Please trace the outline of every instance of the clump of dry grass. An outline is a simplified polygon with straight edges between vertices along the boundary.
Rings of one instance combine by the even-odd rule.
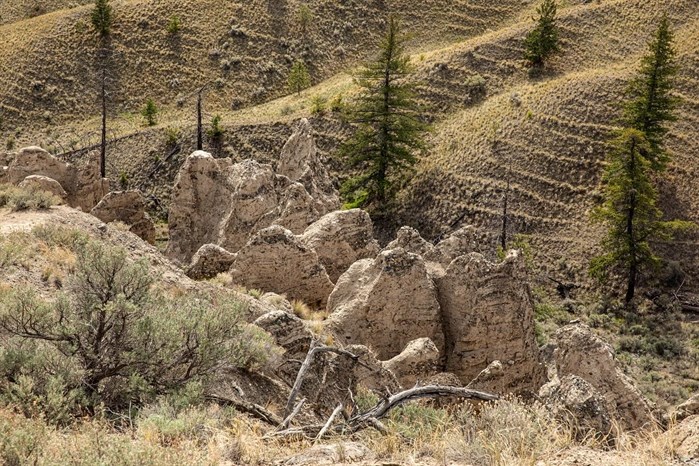
[[[28,210],[45,210],[52,206],[61,203],[60,199],[49,192],[37,189],[27,189],[9,185],[0,185],[0,207],[9,207],[12,212]]]

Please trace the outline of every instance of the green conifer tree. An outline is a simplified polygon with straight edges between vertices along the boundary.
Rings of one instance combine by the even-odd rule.
[[[290,89],[298,95],[305,89],[311,86],[311,79],[307,68],[304,62],[298,59],[292,66],[288,80],[288,85]]]
[[[673,112],[678,103],[678,99],[671,94],[678,68],[676,61],[676,53],[673,46],[673,35],[668,18],[664,16],[653,39],[649,44],[649,52],[643,59],[637,77],[631,81],[627,91],[628,103],[625,107],[624,118],[625,125],[643,132],[650,146],[647,156],[654,170],[664,170],[669,160],[668,155],[664,149],[663,139],[667,133],[666,123],[675,121],[676,117]]]
[[[543,0],[543,2],[537,9],[538,18],[536,27],[528,34],[525,40],[525,59],[529,62],[532,67],[540,68],[544,66],[545,61],[552,55],[560,51],[558,27],[556,23],[557,7],[556,0]]]
[[[344,183],[342,191],[349,207],[370,206],[381,212],[416,163],[416,153],[424,148],[423,138],[426,126],[419,118],[419,111],[413,84],[406,81],[412,70],[404,47],[404,40],[399,21],[391,16],[386,34],[381,43],[381,51],[377,60],[367,64],[356,80],[362,91],[348,112],[351,120],[357,127],[355,134],[342,146],[341,151],[348,161],[350,167],[361,173]]]
[[[94,28],[102,37],[109,36],[113,21],[112,12],[112,8],[108,0],[96,0],[91,15],[91,21]]]

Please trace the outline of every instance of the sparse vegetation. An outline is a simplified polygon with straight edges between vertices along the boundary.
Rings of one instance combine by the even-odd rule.
[[[316,115],[321,114],[325,112],[327,107],[327,99],[321,96],[317,95],[311,99],[311,108],[310,110],[311,114]]]
[[[405,53],[405,40],[398,20],[391,16],[386,34],[381,43],[381,53],[376,61],[368,64],[356,80],[363,91],[349,111],[351,120],[357,125],[355,133],[340,149],[350,167],[358,171],[358,175],[345,182],[342,191],[348,207],[371,207],[380,212],[394,196],[417,161],[417,153],[425,148],[423,136],[427,126],[421,121],[413,84],[407,81],[412,69],[409,58]]]
[[[210,126],[207,132],[207,135],[212,142],[217,145],[221,143],[225,132],[221,124],[222,119],[220,115],[215,115],[212,119]]]

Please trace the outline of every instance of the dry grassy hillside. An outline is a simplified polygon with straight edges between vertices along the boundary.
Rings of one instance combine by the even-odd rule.
[[[308,63],[314,82],[322,81],[370,53],[389,11],[409,12],[406,21],[422,46],[474,35],[513,18],[521,8],[521,2],[510,0],[493,5],[487,1],[432,2],[431,8],[417,11],[406,1],[347,1],[315,0],[308,3],[313,15],[304,32],[299,16],[300,1],[269,2],[257,0],[250,2],[222,2],[217,0],[121,0],[113,2],[115,21],[109,45],[109,90],[113,117],[132,121],[147,98],[152,98],[161,106],[175,107],[192,102],[192,92],[204,83],[213,83],[209,101],[218,109],[237,108],[271,99],[285,93],[288,70],[295,59],[302,58]],[[3,139],[14,136],[19,142],[35,138],[38,126],[52,128],[59,124],[83,121],[99,114],[97,100],[98,40],[90,25],[89,15],[90,5],[86,5],[0,26],[5,41],[0,45],[0,103],[4,118]],[[180,17],[181,29],[175,33],[167,32],[168,21],[174,16]],[[78,129],[73,139],[81,139],[85,132]],[[57,8],[66,4],[50,3]]]

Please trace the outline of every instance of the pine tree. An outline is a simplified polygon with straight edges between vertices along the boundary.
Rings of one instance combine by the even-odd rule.
[[[346,157],[351,168],[358,170],[361,174],[343,184],[343,194],[351,207],[371,205],[379,211],[385,207],[416,162],[416,152],[424,148],[423,136],[426,126],[420,119],[413,85],[406,80],[412,69],[404,49],[404,40],[398,20],[392,17],[389,22],[388,30],[381,43],[381,51],[377,60],[367,65],[356,79],[362,91],[349,112],[350,118],[357,127],[355,134],[341,147],[341,153]]]
[[[672,96],[671,92],[678,69],[676,62],[676,53],[673,47],[673,36],[668,19],[664,16],[653,39],[649,44],[649,53],[644,57],[637,77],[631,82],[627,91],[629,102],[625,107],[624,121],[626,125],[644,133],[650,145],[649,153],[645,155],[650,161],[654,170],[663,170],[669,160],[668,155],[664,149],[663,139],[667,133],[666,123],[677,120],[673,112],[678,103],[678,99]]]
[[[625,299],[627,303],[633,299],[640,275],[644,272],[653,270],[659,264],[659,259],[652,250],[651,242],[669,240],[676,231],[693,227],[692,223],[681,221],[662,221],[662,212],[657,205],[658,196],[651,179],[651,162],[644,154],[650,154],[651,144],[643,133],[632,128],[622,130],[612,145],[603,179],[604,186],[603,191],[604,203],[593,212],[593,219],[604,223],[608,228],[606,236],[602,243],[604,254],[592,260],[590,269],[593,276],[603,280],[612,272],[624,273],[627,281]]]
[[[148,99],[144,107],[141,112],[147,126],[153,126],[157,124],[157,115],[159,111],[156,104],[152,99]]]
[[[533,67],[539,68],[544,66],[545,61],[552,55],[560,51],[558,29],[556,23],[557,7],[556,0],[545,0],[537,9],[538,18],[537,25],[527,36],[525,40],[525,58],[530,64]]]
[[[299,95],[300,95],[301,91],[311,86],[311,79],[307,68],[304,62],[298,59],[292,66],[288,80],[288,85],[291,90]]]
[[[96,0],[91,16],[91,21],[94,28],[102,37],[109,36],[113,21],[112,14],[112,8],[109,4],[109,0]]]

